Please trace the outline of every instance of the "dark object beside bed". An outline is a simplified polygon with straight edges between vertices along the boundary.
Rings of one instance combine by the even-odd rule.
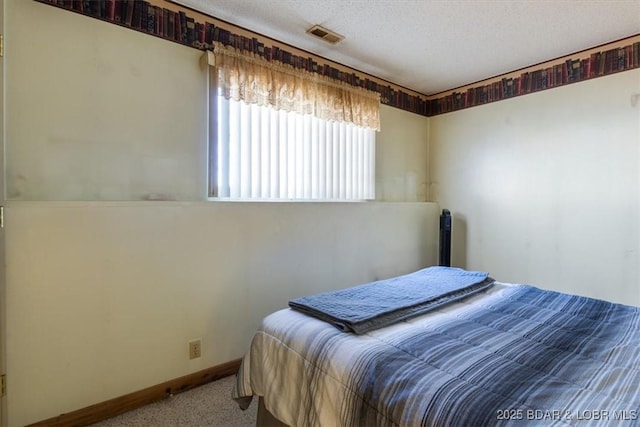
[[[451,266],[451,249],[452,227],[452,217],[450,211],[447,209],[443,209],[440,216],[439,229],[440,232],[439,237],[439,265],[449,267]]]
[[[240,368],[234,396],[244,407],[253,395],[264,396],[264,406],[279,420],[291,426],[422,426],[565,425],[640,425],[640,313],[638,308],[578,296],[543,290],[531,286],[497,283],[489,288],[420,316],[360,335],[343,332],[326,322],[289,309],[278,311],[264,319]]]

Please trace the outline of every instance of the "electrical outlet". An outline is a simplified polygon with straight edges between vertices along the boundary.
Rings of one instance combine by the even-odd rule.
[[[193,359],[201,357],[201,339],[197,339],[195,340],[189,341],[189,359]]]

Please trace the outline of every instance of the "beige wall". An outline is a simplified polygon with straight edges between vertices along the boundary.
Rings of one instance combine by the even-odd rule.
[[[7,333],[8,413],[10,426],[22,425],[93,404],[241,356],[260,318],[295,296],[394,275],[436,262],[438,206],[450,208],[454,215],[454,265],[489,271],[498,280],[531,283],[544,287],[640,305],[639,267],[640,215],[640,107],[631,100],[640,90],[640,69],[428,119],[388,107],[382,107],[382,129],[377,138],[377,203],[206,203],[206,73],[199,65],[199,51],[31,1],[10,0],[6,2],[6,55],[7,245]],[[185,349],[188,339],[203,338],[203,358],[189,362]],[[142,199],[161,194],[174,202],[146,202]]]
[[[427,168],[429,156],[427,143],[429,127],[427,118],[421,117],[390,107],[382,106],[381,111],[382,129],[376,139],[376,199],[383,201],[428,201],[428,177]]]
[[[7,4],[7,112],[7,198],[11,200],[141,200],[158,193],[177,200],[202,200],[206,192],[206,95],[206,71],[199,66],[200,51],[50,6],[29,1],[9,0]]]
[[[639,261],[640,143],[640,105],[633,99],[640,91],[640,69],[430,118],[430,173],[432,198],[454,214],[453,264],[488,271],[497,279],[512,282],[526,282],[549,288],[631,304],[640,305]]]
[[[12,200],[145,200],[161,198],[172,200],[204,200],[206,196],[207,69],[200,65],[201,51],[42,4],[9,0],[7,6],[9,15],[7,35],[13,41],[7,44],[7,79],[9,83],[7,118],[7,199]],[[376,198],[383,201],[426,201],[428,118],[382,105],[381,117],[382,129],[377,135]]]
[[[263,203],[151,202],[13,202],[7,211],[7,330],[8,413],[11,426],[19,426],[81,408],[243,356],[262,317],[275,310],[286,307],[288,299],[325,290],[336,289],[407,272],[436,263],[438,207],[431,203]],[[188,360],[187,341],[202,337],[203,355],[201,359]]]
[[[202,52],[32,1],[10,0],[6,2],[6,109],[7,191],[10,200],[6,209],[8,425],[19,426],[85,407],[242,356],[260,319],[293,297],[403,273],[436,263],[438,205],[431,203],[406,203],[426,200],[428,119],[383,106],[382,129],[377,138],[378,199],[398,203],[250,203],[206,201],[206,73],[198,64]],[[203,357],[189,362],[186,343],[195,337],[203,340]],[[152,202],[143,199],[160,194],[176,201]]]

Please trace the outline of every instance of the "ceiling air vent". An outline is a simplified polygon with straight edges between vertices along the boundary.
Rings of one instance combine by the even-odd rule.
[[[345,38],[344,37],[336,33],[318,25],[316,25],[307,30],[307,33],[324,40],[330,43],[335,44]]]

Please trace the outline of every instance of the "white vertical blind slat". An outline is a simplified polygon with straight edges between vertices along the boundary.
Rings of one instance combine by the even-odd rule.
[[[216,134],[218,148],[217,155],[217,168],[216,173],[217,191],[216,193],[218,197],[229,197],[229,162],[230,122],[229,103],[220,103],[217,109]]]
[[[326,197],[327,191],[327,159],[326,152],[327,154],[326,145],[327,147],[326,138],[326,127],[323,121],[318,120],[318,154],[317,152],[318,160],[318,191],[319,197],[328,198]]]
[[[288,116],[284,114],[278,114],[279,122],[279,138],[278,142],[279,150],[280,167],[279,172],[279,183],[280,187],[279,198],[284,199],[288,198],[288,172],[289,168],[288,157],[288,135],[289,131],[288,124]]]
[[[260,157],[258,160],[260,164],[260,176],[258,184],[259,192],[261,198],[269,198],[270,188],[270,170],[271,166],[270,159],[270,125],[269,121],[270,111],[268,108],[264,108],[260,107],[260,135],[258,143],[260,148]]]
[[[279,155],[279,146],[278,142],[279,130],[279,115],[274,112],[270,115],[270,126],[269,130],[270,146],[271,151],[270,154],[270,163],[271,167],[270,172],[270,187],[269,198],[278,198],[280,189],[279,180]]]

